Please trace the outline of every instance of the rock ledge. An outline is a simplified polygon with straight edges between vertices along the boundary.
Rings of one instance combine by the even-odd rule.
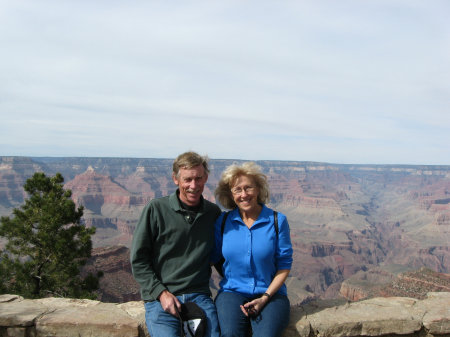
[[[392,336],[450,337],[450,292],[429,293],[424,300],[401,297],[375,298],[336,306],[320,302],[315,302],[292,308],[290,324],[283,337],[299,336],[303,337],[374,336]],[[0,295],[0,337],[39,337],[43,336],[90,337],[135,337],[148,336],[145,326],[143,302],[138,301],[118,304],[95,301],[58,298],[51,298],[28,300],[16,295]]]

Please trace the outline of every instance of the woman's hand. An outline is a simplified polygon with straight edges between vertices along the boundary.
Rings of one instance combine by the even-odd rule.
[[[273,279],[271,283],[267,289],[265,294],[260,297],[253,300],[240,306],[245,316],[249,317],[253,317],[258,315],[269,301],[271,296],[270,294],[274,294],[278,291],[285,281],[291,270],[285,269],[283,270],[278,270]]]
[[[240,306],[242,311],[246,317],[256,317],[262,310],[269,300],[269,296],[262,296],[260,297],[255,299]]]

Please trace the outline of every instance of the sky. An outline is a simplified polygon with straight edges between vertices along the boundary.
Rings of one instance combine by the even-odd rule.
[[[0,156],[15,156],[171,158],[191,149],[215,159],[274,160],[310,161],[351,164],[373,164],[450,165],[450,0],[376,0],[218,1],[14,0],[0,0]]]

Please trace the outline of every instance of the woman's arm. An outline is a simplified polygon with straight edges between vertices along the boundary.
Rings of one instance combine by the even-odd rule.
[[[266,290],[265,294],[258,298],[241,306],[241,309],[246,316],[258,314],[270,300],[270,297],[276,294],[283,284],[289,275],[292,263],[292,257],[293,253],[290,235],[289,225],[286,217],[280,213],[278,213],[279,219],[279,231],[275,256],[276,269],[278,269],[269,286]]]
[[[285,270],[280,270],[276,273],[274,278],[266,291],[270,296],[274,295],[280,288],[284,283],[288,276],[291,270],[287,269],[283,269]]]

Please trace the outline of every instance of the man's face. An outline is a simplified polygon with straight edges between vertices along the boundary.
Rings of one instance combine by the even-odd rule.
[[[199,204],[202,193],[206,182],[208,177],[202,165],[200,165],[190,169],[180,168],[178,176],[173,175],[172,177],[175,184],[179,187],[180,193],[180,200],[189,206],[196,206]]]

